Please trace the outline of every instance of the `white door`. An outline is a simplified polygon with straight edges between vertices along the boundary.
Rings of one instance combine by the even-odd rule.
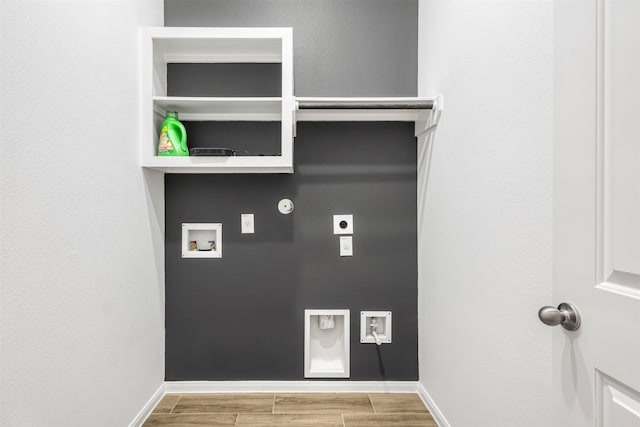
[[[582,320],[580,328],[573,333],[557,326],[553,333],[553,388],[554,426],[640,427],[640,0],[556,0],[555,50],[554,155],[554,280],[553,305],[569,301],[580,309]]]

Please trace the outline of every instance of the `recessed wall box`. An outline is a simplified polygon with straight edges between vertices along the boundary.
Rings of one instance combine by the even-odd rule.
[[[181,245],[183,258],[222,258],[222,223],[182,223],[182,238]]]
[[[392,343],[392,315],[391,311],[361,311],[361,334],[360,339],[361,343],[373,343],[375,344]]]
[[[325,309],[321,310],[307,309],[305,313],[305,323],[304,374],[305,378],[348,378],[350,374],[350,318],[348,309]]]
[[[350,215],[333,215],[333,230],[334,234],[353,234],[353,215],[349,214]]]

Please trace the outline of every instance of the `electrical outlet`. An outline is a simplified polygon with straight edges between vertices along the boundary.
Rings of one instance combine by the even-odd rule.
[[[333,215],[333,224],[334,234],[353,234],[353,215]]]
[[[353,245],[352,236],[341,236],[340,239],[340,256],[353,256]]]
[[[241,214],[241,233],[244,234],[253,234],[254,232],[254,214]]]

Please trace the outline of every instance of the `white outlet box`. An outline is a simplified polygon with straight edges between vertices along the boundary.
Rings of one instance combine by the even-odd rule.
[[[182,223],[182,258],[222,258],[222,223]]]
[[[361,343],[376,343],[375,338],[371,332],[375,329],[381,343],[392,343],[392,315],[391,311],[361,311],[361,334],[360,339]]]
[[[254,232],[254,214],[241,214],[241,233],[244,234],[253,234]]]
[[[352,236],[341,236],[340,239],[340,256],[353,256],[353,245]]]
[[[350,215],[333,215],[333,226],[334,234],[353,234],[353,215],[349,214]]]
[[[346,309],[307,309],[303,312],[305,317],[304,342],[304,378],[349,378],[350,374],[350,311]],[[335,327],[328,329],[320,329],[319,316],[335,316]]]

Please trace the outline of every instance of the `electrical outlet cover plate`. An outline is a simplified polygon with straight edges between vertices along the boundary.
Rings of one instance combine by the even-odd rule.
[[[241,214],[241,234],[253,234],[254,232],[254,214]]]
[[[378,324],[383,325],[382,330],[378,333],[378,337],[382,343],[392,343],[392,311],[361,311],[361,328],[360,343],[375,343],[375,339],[371,333],[369,325],[372,318],[378,318]]]
[[[343,257],[349,256],[353,256],[353,245],[352,236],[340,236],[339,241],[340,239],[340,256]]]
[[[334,234],[353,234],[353,215],[349,214],[350,215],[333,215],[333,226]]]

